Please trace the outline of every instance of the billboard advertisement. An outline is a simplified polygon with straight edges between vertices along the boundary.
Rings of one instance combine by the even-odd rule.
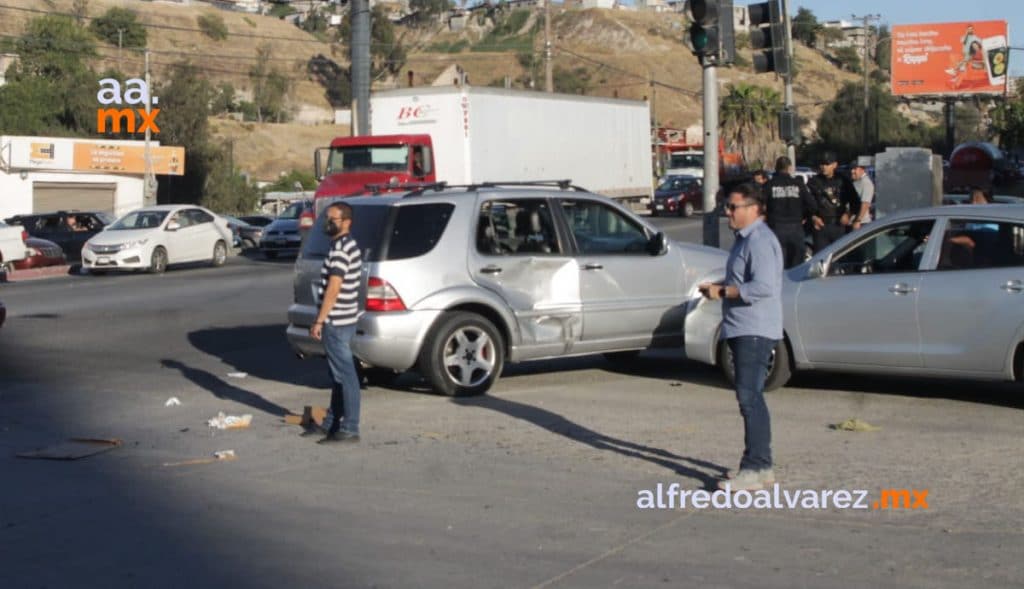
[[[893,25],[891,33],[891,92],[897,96],[985,94],[1005,94],[1009,77],[1009,42],[1007,21],[997,20],[949,23],[902,25]]]
[[[8,169],[14,169],[112,173],[141,175],[146,172],[145,143],[141,141],[96,140],[65,138],[25,137],[5,137],[0,138],[0,165]],[[179,146],[162,146],[154,140],[150,149],[150,157],[153,173],[160,175],[183,175],[185,170],[185,149]]]

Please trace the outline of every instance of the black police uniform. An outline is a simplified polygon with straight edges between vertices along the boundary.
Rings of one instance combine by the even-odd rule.
[[[766,210],[768,226],[775,232],[782,248],[785,267],[790,268],[803,262],[805,255],[805,242],[804,221],[817,213],[817,205],[801,178],[794,177],[786,173],[776,173],[766,186]]]
[[[816,208],[816,215],[824,221],[825,225],[819,230],[812,227],[813,247],[815,253],[823,249],[847,233],[848,227],[841,224],[842,215],[851,215],[859,211],[859,198],[850,180],[837,174],[829,178],[819,173],[808,182],[808,189],[814,199]]]

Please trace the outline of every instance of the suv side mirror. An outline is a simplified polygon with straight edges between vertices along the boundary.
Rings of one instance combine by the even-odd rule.
[[[171,221],[167,224],[166,231],[176,231],[180,229],[181,227],[180,223],[176,221]]]
[[[659,232],[650,238],[647,245],[647,250],[650,255],[655,256],[664,254],[667,250],[667,241],[663,232]]]
[[[827,276],[828,270],[833,256],[830,255],[824,259],[820,259],[812,263],[808,271],[808,278],[821,278]]]

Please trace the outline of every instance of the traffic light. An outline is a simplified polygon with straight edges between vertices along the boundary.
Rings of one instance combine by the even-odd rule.
[[[689,45],[693,54],[699,57],[703,65],[722,65],[734,63],[735,55],[735,39],[732,0],[688,0],[687,10],[692,22],[689,31]]]
[[[755,52],[753,59],[753,64],[755,73],[775,72],[780,75],[789,75],[790,62],[786,47],[786,33],[783,13],[780,7],[780,0],[771,0],[767,2],[749,5],[750,39],[751,45]]]

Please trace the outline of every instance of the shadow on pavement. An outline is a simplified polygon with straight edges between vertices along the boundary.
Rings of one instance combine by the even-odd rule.
[[[628,457],[643,460],[670,470],[679,475],[699,481],[708,489],[714,489],[719,479],[718,476],[726,473],[727,469],[717,464],[704,460],[681,456],[664,450],[612,437],[590,429],[549,410],[501,398],[483,395],[478,397],[453,398],[452,402],[457,405],[487,409],[527,422],[573,441],[587,445],[598,450],[609,451]],[[694,468],[694,467],[717,471],[714,475]]]
[[[287,409],[245,389],[235,386],[206,371],[190,367],[178,361],[164,358],[161,363],[164,367],[179,370],[182,375],[197,385],[207,390],[218,398],[237,402],[272,415],[282,417],[289,413]]]
[[[328,386],[326,378],[326,363],[318,357],[300,361],[291,349],[285,337],[285,323],[239,327],[218,327],[189,332],[188,337],[190,344],[198,350],[219,360],[239,371],[248,373],[252,377],[302,386],[321,388]]]

